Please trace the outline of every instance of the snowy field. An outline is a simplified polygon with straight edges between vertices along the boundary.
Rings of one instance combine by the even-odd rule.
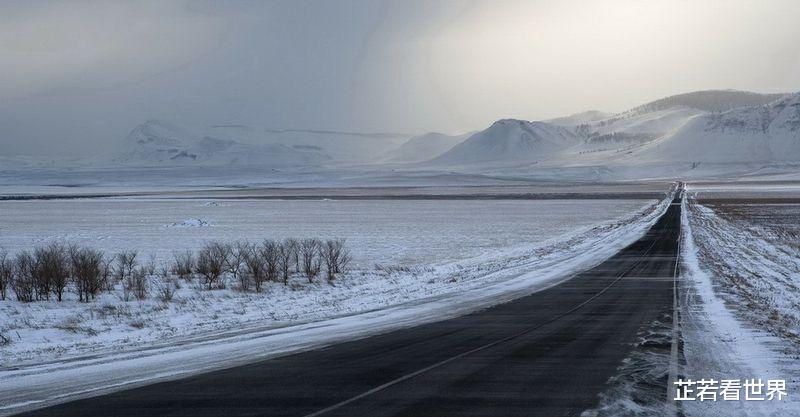
[[[686,368],[683,375],[695,378],[741,378],[786,379],[790,397],[782,403],[734,402],[711,404],[687,403],[685,412],[690,415],[795,415],[800,408],[796,385],[800,374],[796,361],[800,348],[800,246],[797,241],[800,236],[800,206],[792,199],[774,199],[776,190],[786,186],[766,184],[762,186],[715,186],[705,190],[695,186],[690,195],[714,195],[710,200],[688,200],[685,205],[683,258],[686,280],[684,291],[682,329],[685,345]],[[765,195],[773,198],[765,201]]]
[[[67,293],[64,303],[0,301],[0,332],[11,337],[11,343],[2,347],[2,365],[32,363],[100,351],[124,350],[171,338],[213,333],[249,325],[281,325],[351,313],[484,285],[493,273],[507,277],[540,265],[555,264],[594,239],[608,239],[655,210],[654,200],[510,200],[434,201],[215,201],[120,199],[83,199],[69,200],[0,202],[4,214],[0,234],[0,245],[12,252],[53,241],[72,242],[101,248],[111,256],[118,250],[138,249],[144,262],[150,253],[166,263],[177,249],[196,249],[209,239],[277,239],[289,236],[344,237],[355,259],[349,272],[333,286],[296,277],[288,287],[274,282],[262,293],[241,293],[231,285],[225,290],[200,291],[194,283],[184,283],[170,303],[162,303],[152,295],[144,301],[122,301],[118,290],[102,294],[98,300],[87,304],[78,303],[75,294]]]
[[[195,250],[211,239],[259,241],[292,237],[346,238],[354,258],[354,267],[361,268],[383,265],[422,266],[465,258],[508,247],[544,241],[575,229],[619,217],[646,204],[647,200],[465,200],[461,201],[351,200],[346,201],[200,200],[119,198],[33,201],[0,201],[0,246],[12,252],[52,241],[64,241],[93,246],[112,254],[127,250],[138,250],[142,261],[154,254],[160,261],[171,260],[173,252],[186,249]]]

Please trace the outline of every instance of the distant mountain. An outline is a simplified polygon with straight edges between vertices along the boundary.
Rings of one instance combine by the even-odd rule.
[[[325,131],[319,130],[284,130],[268,129],[237,125],[213,126],[207,129],[207,135],[246,143],[261,144],[279,144],[298,150],[319,152],[325,154],[335,163],[361,163],[377,161],[389,151],[396,148],[408,140],[411,135],[395,133],[368,133]]]
[[[297,149],[279,144],[255,144],[243,143],[232,140],[199,135],[172,124],[156,120],[150,120],[133,129],[124,141],[122,151],[113,158],[112,162],[138,166],[165,165],[258,165],[276,167],[318,165],[331,159],[317,150]]]
[[[382,175],[432,176],[489,174],[494,177],[588,180],[732,176],[744,174],[800,172],[800,93],[786,95],[710,90],[667,97],[609,116],[596,110],[542,122],[502,119],[481,131],[459,136],[431,133],[415,137],[401,134],[336,132],[312,130],[277,130],[238,125],[222,125],[190,129],[162,121],[150,120],[132,129],[112,157],[84,158],[80,161],[42,161],[17,158],[0,160],[0,167],[22,171],[53,167],[86,168],[96,166],[106,175],[108,166],[173,168],[194,167],[199,170],[185,172],[204,172],[212,166],[217,179],[220,172],[230,173],[228,182],[235,183],[241,172],[254,173],[251,182],[267,181],[274,171],[281,170],[294,180],[297,167],[315,181],[343,172],[355,173],[352,178],[380,171],[382,163],[392,164]],[[248,170],[236,170],[246,165]]]
[[[559,125],[549,122],[528,122],[517,120],[500,120],[485,130],[475,134],[438,157],[426,162],[430,166],[474,172],[487,172],[554,179],[562,178],[581,179],[668,178],[676,176],[710,176],[754,171],[767,166],[771,171],[800,167],[800,93],[789,95],[768,95],[731,91],[703,91],[661,99],[606,118],[570,126],[569,118],[555,119]],[[592,119],[592,113],[583,118]]]
[[[448,135],[433,132],[413,137],[409,139],[397,148],[389,151],[384,159],[385,162],[394,163],[412,163],[426,160],[437,157],[465,140],[471,134],[455,135]]]
[[[259,128],[241,125],[216,125],[205,128],[190,130],[165,121],[150,120],[134,128],[124,140],[122,150],[113,157],[113,162],[134,165],[150,164],[165,165],[259,165],[266,168],[298,166],[365,163],[376,161],[387,152],[398,147],[408,139],[409,135],[388,133],[362,133],[308,130],[279,130]]]
[[[603,119],[576,125],[574,132],[585,139],[586,150],[617,149],[648,142],[659,138],[676,131],[686,124],[692,117],[711,112],[720,112],[742,107],[766,104],[785,96],[785,94],[762,94],[732,90],[707,90],[676,95],[660,99]]]
[[[605,119],[613,115],[611,113],[595,110],[590,110],[563,117],[546,120],[544,122],[555,125],[567,127],[571,127]]]
[[[647,113],[666,109],[674,107],[686,107],[695,109],[706,112],[721,112],[740,107],[752,106],[766,104],[779,99],[787,95],[786,93],[772,94],[764,94],[744,91],[732,90],[704,90],[666,97],[637,107],[628,111],[627,113]]]
[[[575,134],[566,128],[542,122],[534,122],[512,119],[504,119],[496,122],[488,128],[471,136],[448,151],[429,162],[433,164],[461,165],[470,164],[486,164],[491,163],[498,164],[535,162],[575,144],[578,140]]]
[[[800,93],[795,93],[768,104],[738,108],[720,113],[710,113],[695,117],[676,132],[637,151],[634,155],[643,161],[663,162],[722,163],[726,164],[745,163],[753,163],[800,162]]]

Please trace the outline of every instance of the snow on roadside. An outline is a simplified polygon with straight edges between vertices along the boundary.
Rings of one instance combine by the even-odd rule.
[[[324,284],[303,284],[298,279],[288,286],[272,284],[267,294],[243,294],[229,290],[205,292],[184,287],[177,296],[178,302],[163,304],[152,300],[123,304],[111,296],[89,305],[75,305],[74,312],[54,311],[39,303],[2,309],[3,323],[11,323],[20,316],[27,317],[11,332],[53,332],[52,343],[13,343],[2,348],[3,366],[0,370],[0,414],[26,407],[33,407],[165,378],[172,378],[247,362],[459,315],[529,294],[559,283],[575,273],[598,264],[643,235],[665,211],[671,199],[667,198],[621,218],[541,243],[490,253],[466,260],[421,269],[407,268],[352,271],[335,286]],[[63,328],[75,335],[72,341],[54,337],[64,333]],[[39,309],[31,319],[30,312]]]
[[[768,252],[767,242],[747,233],[744,228],[727,223],[708,208],[684,201],[682,216],[683,243],[681,257],[684,269],[681,293],[682,320],[681,324],[686,364],[681,373],[684,379],[763,379],[785,379],[789,394],[783,401],[724,401],[710,402],[688,401],[681,403],[685,415],[715,416],[793,415],[800,411],[800,400],[797,389],[798,375],[796,347],[792,348],[787,341],[768,332],[763,325],[764,321],[753,318],[766,314],[757,303],[747,302],[742,287],[731,283],[730,278],[722,275],[720,271],[736,271],[762,289],[773,288],[770,282],[776,272],[775,265],[759,255]],[[773,300],[786,299],[799,294],[768,294]]]

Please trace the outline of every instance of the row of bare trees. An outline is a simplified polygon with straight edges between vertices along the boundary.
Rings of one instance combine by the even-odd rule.
[[[75,245],[63,245],[59,243],[52,243],[45,246],[36,247],[31,251],[21,251],[11,258],[6,251],[0,251],[0,299],[5,300],[9,289],[13,290],[18,300],[28,302],[38,300],[50,300],[52,296],[58,301],[62,300],[68,286],[71,282],[81,301],[88,301],[96,296],[107,284],[112,267],[101,251]]]
[[[340,239],[322,241],[318,239],[305,239],[299,240],[290,238],[282,241],[266,240],[260,243],[242,242],[228,243],[216,241],[208,243],[198,251],[196,258],[190,253],[176,254],[173,266],[173,273],[178,276],[191,276],[193,271],[200,276],[208,290],[219,283],[220,279],[227,273],[238,282],[240,289],[247,291],[252,288],[257,292],[261,291],[264,283],[269,281],[287,284],[292,274],[303,274],[310,284],[319,275],[324,264],[327,282],[332,283],[338,274],[344,272],[351,259],[350,253],[345,246],[345,241]]]
[[[189,251],[174,253],[172,264],[163,266],[158,273],[165,281],[176,276],[190,281],[197,276],[205,289],[222,288],[229,277],[234,279],[241,290],[260,292],[266,282],[281,282],[286,285],[294,274],[301,274],[311,283],[324,271],[328,282],[333,283],[337,275],[345,271],[352,258],[342,239],[323,240],[315,239],[286,239],[282,241],[266,240],[260,243],[241,241],[232,243],[217,241],[208,242],[196,253]],[[132,297],[139,299],[146,298],[149,290],[149,278],[156,274],[155,259],[140,266],[136,251],[123,252],[111,257],[106,256],[102,251],[88,247],[52,243],[10,256],[6,251],[0,250],[0,300],[5,300],[11,289],[19,301],[27,302],[54,299],[61,301],[67,288],[72,288],[82,303],[93,299],[103,290],[112,290],[117,283],[121,283],[125,301]],[[171,299],[175,287],[163,283],[158,289],[160,299]]]

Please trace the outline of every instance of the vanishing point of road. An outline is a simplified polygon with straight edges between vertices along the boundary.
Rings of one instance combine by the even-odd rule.
[[[242,366],[69,402],[23,414],[27,416],[221,416],[225,417],[254,416],[575,416],[598,405],[599,394],[608,388],[607,382],[630,352],[640,330],[673,309],[673,289],[680,230],[680,199],[676,199],[646,235],[598,266],[549,289],[468,315]]]

